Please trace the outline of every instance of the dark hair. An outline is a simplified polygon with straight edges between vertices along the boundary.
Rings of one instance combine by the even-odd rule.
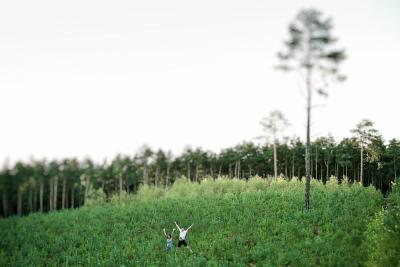
[[[171,238],[172,237],[171,234],[167,234],[167,238]]]

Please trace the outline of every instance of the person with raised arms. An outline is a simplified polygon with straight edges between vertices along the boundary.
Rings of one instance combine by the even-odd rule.
[[[175,253],[176,255],[176,253],[181,246],[183,246],[187,247],[190,251],[192,254],[193,252],[186,242],[186,235],[187,233],[193,225],[193,224],[191,225],[186,229],[179,227],[177,223],[175,221],[175,224],[177,227],[180,233],[179,234],[179,239],[177,247]]]
[[[173,248],[173,242],[172,235],[175,229],[173,227],[172,233],[169,233],[167,234],[164,227],[163,231],[166,239],[166,245],[167,251],[171,251]]]

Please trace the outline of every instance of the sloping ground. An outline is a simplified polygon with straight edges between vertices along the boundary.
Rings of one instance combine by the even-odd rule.
[[[330,182],[326,186],[313,180],[311,200],[312,209],[306,213],[303,209],[304,184],[294,180],[290,182],[282,181],[271,183],[258,179],[254,179],[249,182],[220,180],[204,182],[200,185],[180,182],[163,192],[156,188],[146,188],[139,193],[137,199],[124,206],[111,205],[45,214],[35,214],[22,218],[13,218],[0,220],[0,266],[194,266],[247,266],[251,265],[270,266],[357,266],[368,260],[368,247],[363,245],[368,224],[381,209],[383,200],[381,194],[373,188],[363,188],[358,185],[348,186]],[[195,223],[187,236],[188,242],[193,250],[193,255],[187,249],[179,250],[177,255],[165,252],[165,239],[162,233],[163,228],[171,231],[175,220],[183,228]],[[160,197],[155,200],[143,200],[153,195]],[[177,237],[175,233],[173,245],[177,245]]]

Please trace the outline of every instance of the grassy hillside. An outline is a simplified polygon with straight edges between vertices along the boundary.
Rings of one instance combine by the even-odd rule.
[[[338,185],[333,181],[325,185],[313,180],[311,200],[312,208],[309,212],[303,211],[304,184],[295,180],[288,182],[281,180],[272,183],[261,179],[253,179],[248,182],[233,180],[204,181],[201,185],[180,181],[168,190],[144,187],[135,199],[124,205],[106,204],[99,207],[87,207],[71,211],[54,212],[50,214],[33,214],[23,218],[11,218],[0,221],[0,266],[166,266],[253,266],[308,266],[312,265],[333,266],[357,266],[368,258],[368,248],[363,245],[368,224],[381,209],[383,196],[372,187],[364,188],[358,185]],[[161,230],[165,228],[170,232],[175,220],[183,228],[195,223],[186,238],[194,253],[192,255],[187,249],[180,250],[176,256],[165,251],[165,240]],[[175,233],[173,245],[177,245],[177,237]]]

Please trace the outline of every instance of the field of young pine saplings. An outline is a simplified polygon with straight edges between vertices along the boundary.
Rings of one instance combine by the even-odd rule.
[[[192,183],[182,179],[169,188],[143,187],[135,196],[123,195],[105,203],[93,202],[88,206],[73,210],[52,212],[48,214],[35,213],[21,218],[14,217],[0,220],[0,266],[196,266],[390,266],[400,266],[400,196],[399,186],[394,184],[392,193],[386,201],[382,194],[373,187],[363,187],[358,184],[339,183],[333,178],[325,184],[312,180],[311,189],[311,210],[305,211],[303,207],[304,197],[304,183],[296,179],[272,181],[254,177],[248,181],[222,179],[205,180],[200,183]],[[173,236],[174,250],[167,252],[163,228],[171,233],[175,220],[182,228],[194,224],[187,235],[187,241],[194,253],[184,248],[175,253],[179,232],[175,231]]]

